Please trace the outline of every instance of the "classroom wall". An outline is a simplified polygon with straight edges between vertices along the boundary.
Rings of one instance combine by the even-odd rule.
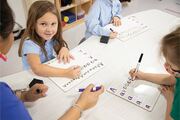
[[[25,29],[26,23],[26,12],[27,14],[25,7],[24,0],[7,0],[9,4],[14,12],[15,20],[17,22],[23,26]]]

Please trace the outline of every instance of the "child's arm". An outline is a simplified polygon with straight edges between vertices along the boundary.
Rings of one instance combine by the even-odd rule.
[[[114,14],[114,18],[115,16],[119,18],[120,20],[122,17],[121,13],[122,11],[122,4],[120,3],[116,3],[119,5],[115,6],[117,7],[113,9],[117,9],[117,11],[115,15]]]
[[[173,88],[174,90],[174,86],[162,86],[161,91],[164,96],[165,97],[167,102],[166,115],[165,120],[173,120],[170,115],[172,109],[172,105],[174,97],[173,90],[174,92]]]
[[[121,21],[122,15],[121,16],[122,7],[121,3],[117,3],[117,4],[114,8],[113,6],[114,11],[117,11],[115,15],[113,16],[112,21],[113,25],[116,26],[120,26],[121,25]]]
[[[158,74],[150,73],[146,73],[139,71],[135,73],[134,74],[134,69],[132,69],[132,71],[131,69],[129,73],[133,78],[134,76],[138,79],[140,79],[152,82],[157,84],[166,85],[174,85],[175,84],[175,80],[174,76],[173,76],[166,74]]]
[[[158,84],[165,85],[174,85],[175,84],[175,80],[174,76],[173,76],[166,74],[157,74],[149,73],[145,73],[142,75],[142,79],[145,80]]]
[[[171,116],[170,117],[171,106],[173,105],[168,105],[167,103],[166,115],[165,120],[173,120]]]
[[[31,68],[34,73],[40,76],[49,77],[49,76],[54,77],[62,77],[75,78],[79,77],[80,73],[80,68],[79,66],[75,67],[73,67],[66,69],[57,68],[49,66],[45,64],[42,64],[40,60],[39,55],[35,54],[27,54],[27,60]]]
[[[101,2],[99,1],[95,1],[91,7],[90,11],[89,11],[87,16],[86,19],[85,24],[86,22],[86,27],[88,31],[89,32],[94,35],[100,36],[104,35],[102,36],[109,36],[111,32],[107,30],[106,30],[102,27],[105,27],[100,25],[100,19],[99,21],[101,11],[101,7],[99,6],[101,6]]]

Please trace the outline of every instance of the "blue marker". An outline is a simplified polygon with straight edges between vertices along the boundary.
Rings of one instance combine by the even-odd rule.
[[[98,87],[94,87],[91,91],[92,92],[99,91],[97,90],[101,89],[101,86],[96,86]],[[86,88],[80,88],[78,92],[83,92],[85,89]]]

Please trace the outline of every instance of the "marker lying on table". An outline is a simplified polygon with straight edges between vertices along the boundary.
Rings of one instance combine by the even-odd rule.
[[[139,58],[138,62],[135,69],[134,73],[138,72],[139,68],[143,55],[143,54],[142,52]],[[135,80],[135,76],[131,79],[134,80]]]
[[[99,90],[100,88],[101,90],[101,86],[96,86],[98,87],[93,87],[93,89],[91,89],[91,92],[94,92]],[[85,89],[86,88],[80,88],[78,92],[83,92]]]

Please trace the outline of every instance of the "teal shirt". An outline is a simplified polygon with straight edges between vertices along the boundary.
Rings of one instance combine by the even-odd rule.
[[[173,119],[174,120],[180,120],[180,78],[176,78],[176,82],[174,95],[174,99],[171,112],[171,116]]]

